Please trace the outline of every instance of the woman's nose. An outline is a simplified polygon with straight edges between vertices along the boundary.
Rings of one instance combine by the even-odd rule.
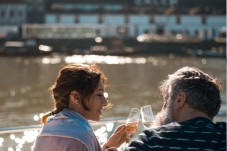
[[[108,102],[106,98],[104,97],[102,101],[103,106],[107,106]]]

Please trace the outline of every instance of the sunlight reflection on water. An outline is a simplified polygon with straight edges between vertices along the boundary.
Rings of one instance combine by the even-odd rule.
[[[90,55],[84,55],[86,56],[78,55],[72,55],[74,56],[69,56],[65,58],[65,62],[68,63],[97,63],[114,64],[126,64],[131,63],[142,64],[146,63],[146,59],[143,57],[134,58],[128,57],[111,56],[106,56]]]
[[[42,63],[45,64],[57,64],[61,62],[61,58],[56,56],[54,57],[49,58],[51,57],[45,57],[42,59]]]
[[[100,64],[142,64],[151,63],[155,66],[164,65],[168,62],[166,60],[157,58],[158,57],[132,57],[114,56],[108,56],[90,55],[75,55],[62,57],[57,55],[55,55],[51,57],[45,57],[41,59],[41,63],[44,64],[58,64],[62,62],[64,62],[68,64],[73,63],[86,63],[91,64],[95,63]],[[169,59],[174,59],[174,56],[170,56]]]

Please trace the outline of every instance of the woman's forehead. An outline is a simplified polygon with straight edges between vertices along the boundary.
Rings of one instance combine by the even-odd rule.
[[[104,91],[104,84],[102,80],[100,80],[97,86],[96,91]]]

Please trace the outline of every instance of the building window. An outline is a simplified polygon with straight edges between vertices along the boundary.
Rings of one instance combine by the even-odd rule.
[[[14,17],[15,14],[13,10],[11,10],[10,13],[10,17]]]
[[[201,20],[202,24],[207,24],[207,20],[206,16],[202,16],[201,18],[202,22]]]
[[[103,16],[100,14],[98,17],[98,23],[101,23],[99,24],[103,23]]]
[[[22,17],[23,15],[23,13],[21,9],[18,13],[18,16]]]
[[[125,16],[125,23],[128,24],[129,22],[129,18],[127,14]]]
[[[0,11],[0,17],[4,17],[5,16],[5,12],[3,11],[4,10]]]
[[[154,17],[153,16],[149,16],[149,23],[152,23],[150,24],[154,23]]]
[[[163,35],[165,33],[164,26],[162,25],[158,25],[156,29],[156,34],[161,35]]]
[[[57,15],[56,18],[56,22],[59,23],[60,21],[60,15]]]
[[[180,15],[177,15],[176,18],[176,24],[181,24],[181,19]]]
[[[79,15],[76,14],[74,17],[74,21],[75,23],[79,23]]]
[[[199,32],[200,31],[196,30],[194,32],[195,37],[198,38],[199,36]]]
[[[100,36],[101,31],[99,30],[101,29],[96,29],[96,35],[99,36]]]

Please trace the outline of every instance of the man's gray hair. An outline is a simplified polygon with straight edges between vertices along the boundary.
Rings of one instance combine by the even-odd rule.
[[[186,66],[178,70],[174,73],[168,76],[168,79],[162,82],[159,88],[160,91],[165,101],[167,96],[168,95],[170,95],[171,99],[170,100],[176,99],[175,98],[179,92],[184,92],[186,95],[186,102],[193,108],[197,110],[199,110],[206,114],[211,118],[213,118],[219,111],[221,104],[220,90],[221,88],[221,82],[217,79],[195,67],[190,67]],[[171,94],[168,94],[168,92],[169,88],[173,89]]]

